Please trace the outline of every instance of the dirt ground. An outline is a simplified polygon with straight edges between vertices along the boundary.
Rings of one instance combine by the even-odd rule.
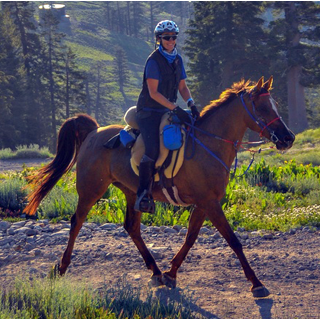
[[[270,291],[270,296],[263,299],[254,299],[250,291],[250,284],[246,279],[235,255],[225,242],[219,245],[205,242],[207,236],[200,236],[178,273],[177,289],[155,288],[154,295],[166,295],[181,301],[181,290],[186,293],[191,289],[194,302],[191,307],[204,318],[241,318],[245,319],[296,318],[320,318],[320,231],[306,228],[287,233],[274,234],[272,239],[250,236],[244,247],[244,252],[257,275]],[[67,275],[76,281],[84,280],[96,288],[101,288],[105,284],[115,285],[119,279],[126,275],[128,281],[135,287],[146,287],[151,275],[134,244],[129,237],[103,230],[93,231],[78,237],[75,247],[73,258]],[[47,274],[54,262],[62,254],[67,242],[67,236],[63,235],[60,242],[40,245],[37,249],[50,253],[36,256],[30,254],[3,264],[0,269],[0,281],[4,285],[8,284],[18,275],[37,271]],[[143,237],[149,248],[161,248],[161,254],[155,259],[162,270],[167,270],[170,266],[170,261],[184,242],[184,237],[173,234],[153,234],[149,232],[143,232]]]

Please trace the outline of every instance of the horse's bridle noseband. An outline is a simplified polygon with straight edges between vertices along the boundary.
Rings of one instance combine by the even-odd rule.
[[[242,104],[249,115],[252,119],[261,129],[260,133],[259,134],[262,138],[262,134],[265,129],[267,129],[270,135],[270,139],[275,145],[279,140],[275,133],[269,126],[274,122],[281,119],[281,117],[277,117],[268,123],[267,124],[262,121],[256,114],[256,110],[254,102],[251,93],[249,93],[250,95],[250,100],[251,100],[253,115],[249,110],[246,105],[243,97],[245,93],[242,93],[240,96]],[[259,96],[270,96],[270,95],[269,91],[265,93],[259,94]]]

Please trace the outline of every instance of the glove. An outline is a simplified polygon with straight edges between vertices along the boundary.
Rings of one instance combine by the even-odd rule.
[[[178,106],[174,109],[173,108],[173,113],[177,116],[182,123],[191,123],[191,121],[190,117],[188,113]]]
[[[200,115],[199,111],[198,111],[196,106],[194,105],[192,106],[191,107],[191,112],[194,119],[196,120],[198,119]]]

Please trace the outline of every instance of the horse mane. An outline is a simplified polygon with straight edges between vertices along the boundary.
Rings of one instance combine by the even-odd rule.
[[[236,82],[232,84],[231,88],[229,88],[224,91],[220,94],[219,99],[214,100],[213,99],[209,105],[205,106],[201,112],[201,118],[209,116],[209,115],[217,110],[217,107],[221,107],[229,103],[234,99],[236,98],[239,93],[248,90],[252,89],[254,87],[255,83],[253,83],[249,80],[242,79],[238,82]]]

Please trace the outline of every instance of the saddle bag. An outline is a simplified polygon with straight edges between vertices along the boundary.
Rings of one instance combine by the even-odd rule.
[[[126,148],[131,148],[134,144],[137,138],[138,133],[139,134],[138,130],[134,129],[129,126],[126,126],[125,128],[121,130],[119,134],[122,145]]]
[[[181,126],[177,124],[171,124],[164,126],[162,134],[163,136],[163,142],[165,147],[170,150],[175,150],[180,149],[183,143],[183,137],[181,131]]]

